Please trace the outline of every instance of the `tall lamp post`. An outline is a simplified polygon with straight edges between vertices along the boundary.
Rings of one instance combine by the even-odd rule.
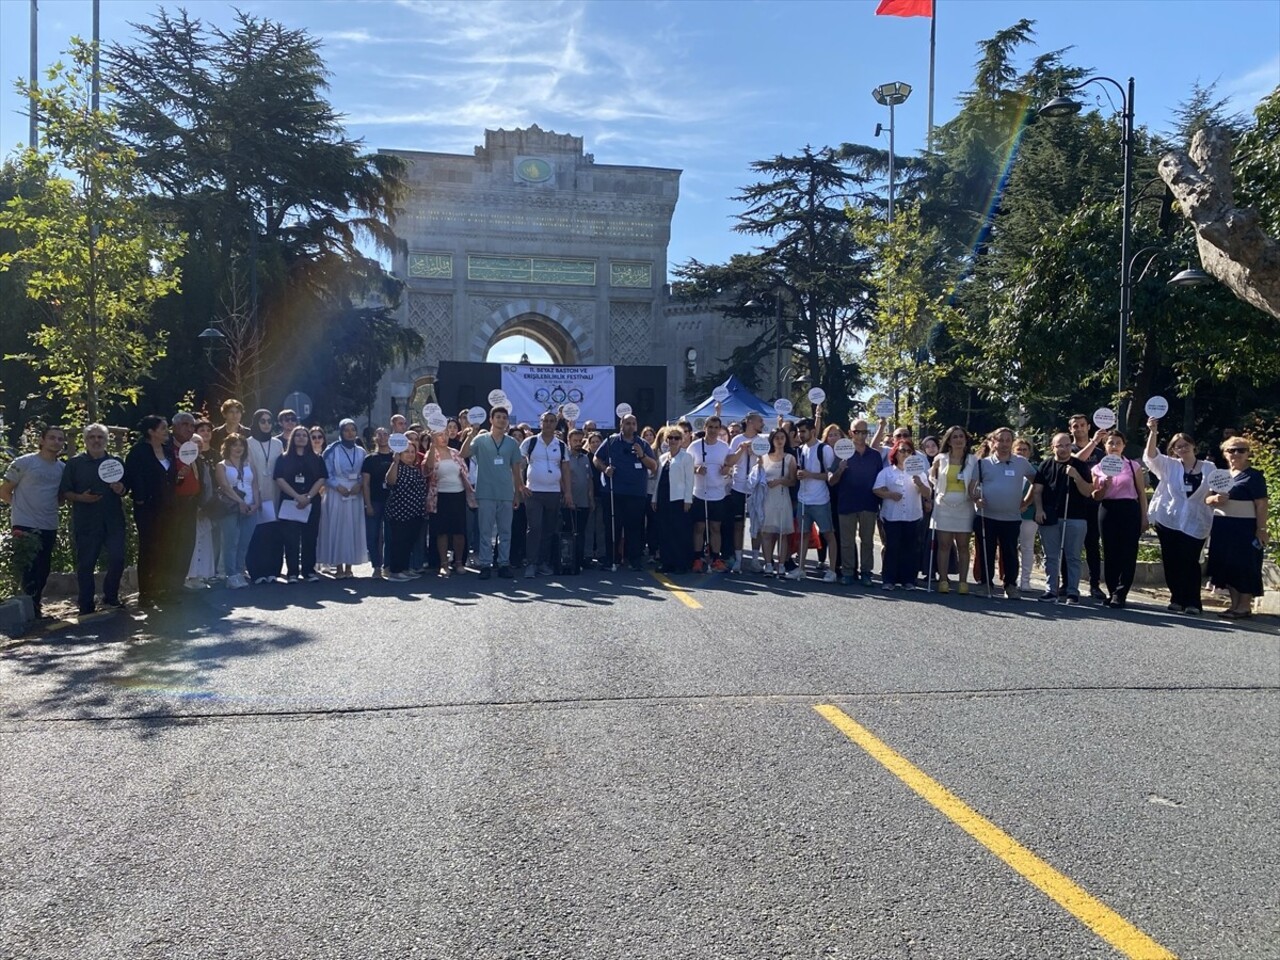
[[[895,173],[895,158],[894,135],[895,131],[894,108],[906,101],[913,89],[910,85],[901,81],[884,84],[873,89],[872,94],[877,103],[889,107],[889,120],[888,133],[889,137],[888,164],[888,223],[893,224]],[[875,135],[878,137],[882,130],[881,124],[877,124]]]
[[[1119,398],[1119,423],[1127,424],[1129,401],[1125,394],[1127,336],[1132,315],[1131,304],[1131,273],[1133,262],[1130,253],[1133,219],[1133,159],[1135,142],[1134,131],[1134,79],[1129,77],[1126,88],[1110,77],[1096,76],[1066,88],[1039,109],[1038,115],[1052,118],[1079,114],[1084,104],[1065,95],[1080,90],[1093,83],[1108,83],[1115,87],[1121,98],[1123,171],[1122,226],[1120,261],[1120,307],[1117,382],[1117,394]]]

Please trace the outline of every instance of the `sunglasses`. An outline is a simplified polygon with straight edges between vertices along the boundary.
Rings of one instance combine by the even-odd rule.
[[[1241,447],[1232,447],[1228,448],[1225,448],[1224,452],[1228,454],[1242,454],[1248,452],[1247,448]]]
[[[851,432],[855,435],[865,435],[870,431],[866,430],[855,430]]]

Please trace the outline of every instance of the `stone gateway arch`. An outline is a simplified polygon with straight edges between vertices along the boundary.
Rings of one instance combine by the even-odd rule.
[[[414,408],[429,395],[441,361],[483,362],[495,341],[520,334],[543,347],[558,365],[660,365],[667,368],[666,410],[674,415],[689,405],[682,394],[687,372],[714,371],[735,347],[751,339],[741,331],[724,331],[714,311],[671,302],[666,280],[667,254],[681,171],[675,169],[599,164],[584,150],[582,137],[545,132],[535,125],[525,129],[487,131],[472,155],[405,150],[385,150],[408,165],[407,188],[395,226],[401,242],[392,270],[405,284],[400,321],[420,333],[426,347],[410,364],[387,372],[380,384],[375,419],[382,420],[409,397]]]

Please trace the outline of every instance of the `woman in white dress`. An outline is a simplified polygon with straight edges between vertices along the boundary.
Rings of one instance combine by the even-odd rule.
[[[756,469],[764,471],[767,489],[763,520],[760,531],[765,575],[782,575],[782,562],[775,563],[775,553],[779,538],[788,536],[793,532],[795,524],[792,503],[789,490],[796,482],[796,462],[793,456],[785,452],[788,436],[784,429],[776,429],[769,434],[770,452],[760,459]]]
[[[357,441],[358,432],[355,422],[348,418],[339,423],[339,440],[325,449],[323,457],[328,473],[322,511],[316,560],[321,564],[333,566],[336,579],[353,577],[352,566],[367,560],[362,484],[364,478],[361,470],[366,452]]]
[[[974,526],[975,508],[968,492],[968,483],[975,469],[976,459],[969,451],[969,436],[963,427],[953,426],[944,433],[940,451],[931,464],[930,475],[934,501],[932,522],[937,539],[935,561],[939,578],[938,593],[950,592],[949,568],[953,546],[957,554],[959,578],[958,589],[959,594],[968,594],[967,570],[969,563],[970,541]]]
[[[216,563],[217,555],[212,522],[203,509],[197,511],[196,537],[185,582],[187,589],[200,590],[207,586],[206,581],[211,580],[217,575]],[[194,466],[198,470],[202,494],[202,502],[213,495],[212,476],[206,457],[212,433],[212,425],[205,421],[198,421],[196,432],[191,439],[200,445],[200,454]]]

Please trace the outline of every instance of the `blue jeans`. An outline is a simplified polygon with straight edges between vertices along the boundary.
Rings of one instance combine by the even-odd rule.
[[[1050,593],[1058,583],[1062,557],[1065,552],[1066,565],[1065,592],[1067,596],[1078,596],[1081,565],[1081,557],[1088,524],[1085,519],[1066,519],[1051,525],[1040,525],[1039,532],[1044,550],[1047,586]]]
[[[367,552],[371,562],[376,570],[381,567],[390,567],[390,546],[385,517],[385,501],[371,502],[372,515],[365,513],[365,525]]]
[[[478,499],[478,509],[479,542],[478,549],[478,565],[482,568],[492,566],[494,559],[493,541],[496,535],[498,539],[497,561],[499,566],[508,566],[510,562],[511,536],[513,516],[513,504],[511,499]]]
[[[239,576],[245,573],[249,547],[256,524],[256,514],[243,515],[238,512],[223,517],[218,524],[221,542],[219,553],[219,572],[226,577]]]

